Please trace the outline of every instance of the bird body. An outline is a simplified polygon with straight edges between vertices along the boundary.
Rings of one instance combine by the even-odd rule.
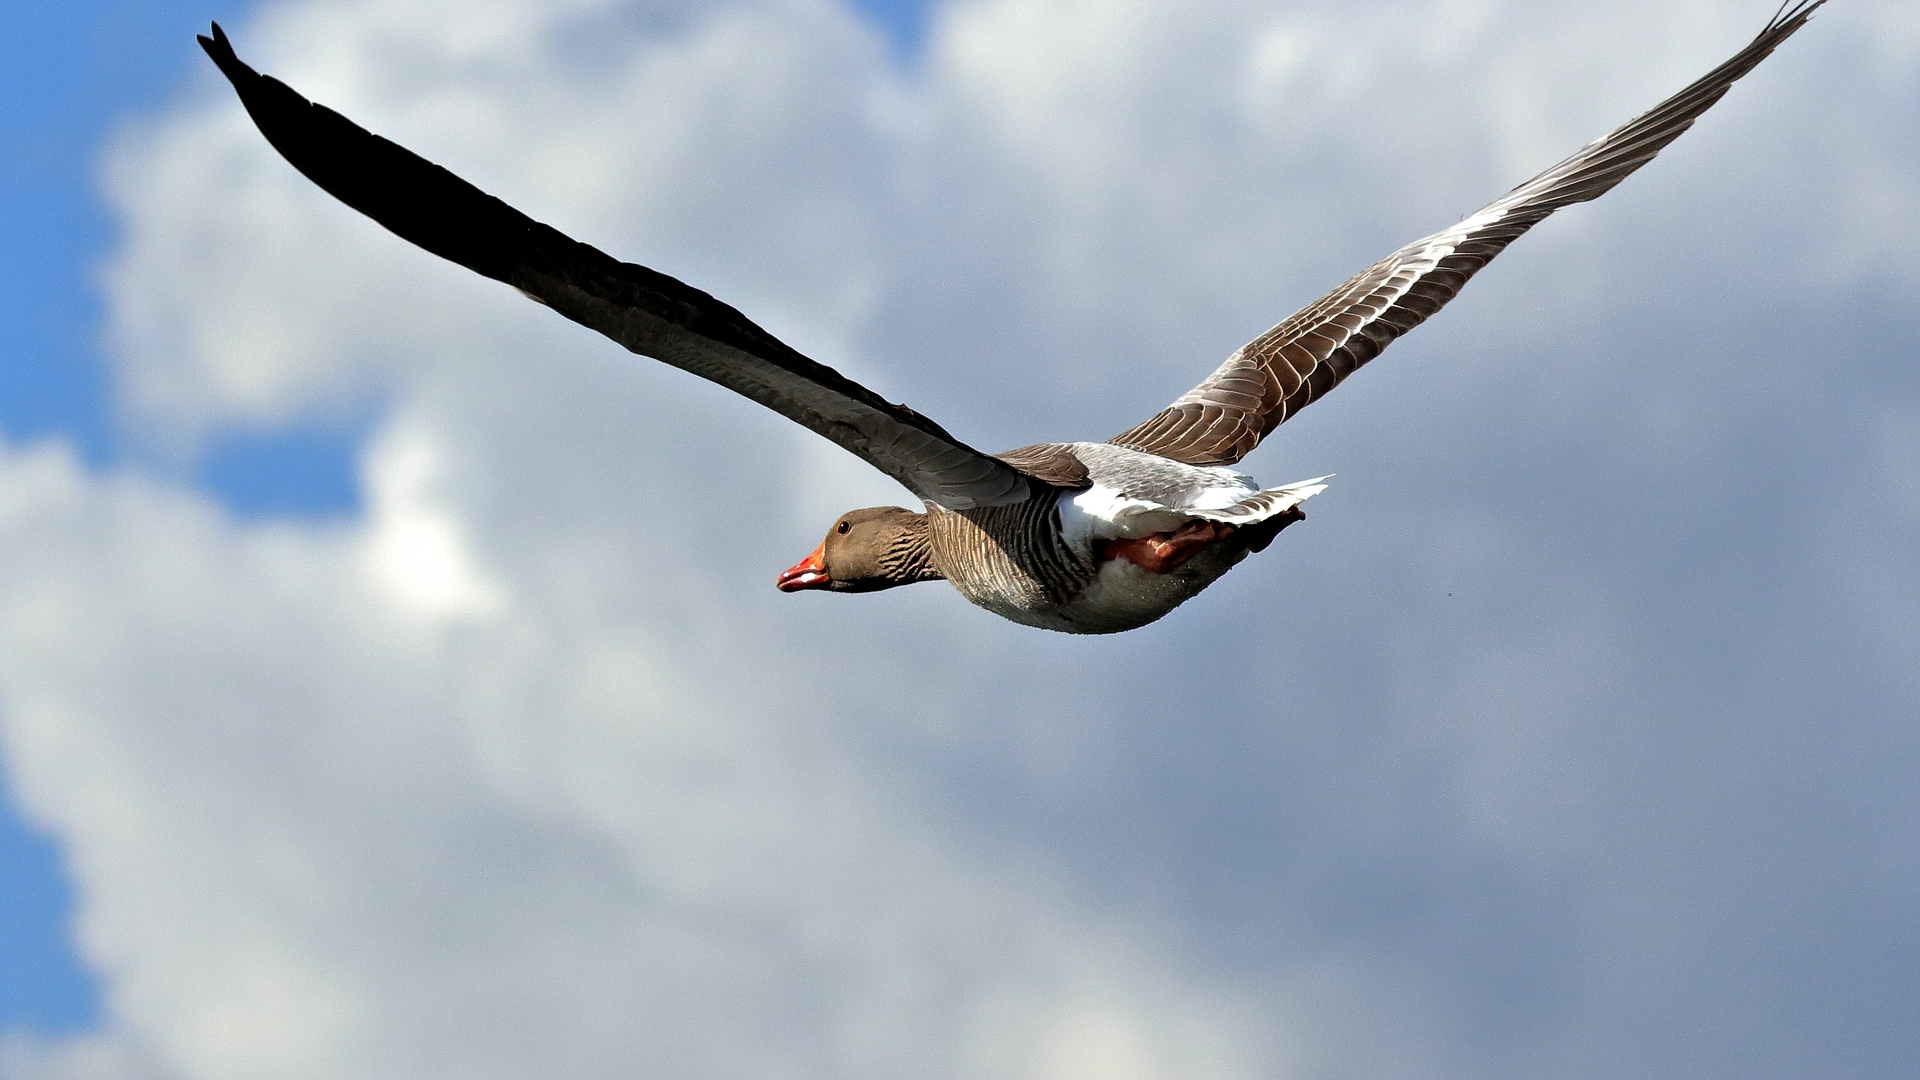
[[[1050,488],[1011,506],[951,510],[927,503],[935,565],[969,601],[1019,623],[1072,633],[1116,633],[1152,622],[1195,595],[1291,523],[1304,518],[1298,504],[1324,489],[1324,477],[1262,492],[1251,478],[1222,467],[1195,466],[1113,444],[1081,442],[1032,448],[1076,460],[1085,471],[1084,487]],[[1164,537],[1173,550],[1156,556],[1154,537]]]
[[[1534,225],[1564,206],[1597,198],[1656,155],[1805,22],[1825,0],[1789,0],[1749,45],[1682,91],[1454,225],[1393,252],[1235,352],[1205,380],[1153,417],[1106,442],[1041,443],[992,456],[975,450],[929,419],[801,355],[728,305],[663,273],[619,260],[564,235],[240,62],[219,26],[200,40],[272,146],[319,186],[414,244],[503,282],[628,348],[723,385],[842,446],[901,483],[922,502],[925,513],[884,506],[843,514],[813,554],[778,577],[782,591],[866,592],[929,580],[947,579],[968,601],[1022,624],[1075,633],[1115,633],[1151,623],[1198,593],[1303,515],[1299,504],[1324,489],[1326,476],[1267,490],[1230,468],[1275,429],[1451,300],[1473,274]]]

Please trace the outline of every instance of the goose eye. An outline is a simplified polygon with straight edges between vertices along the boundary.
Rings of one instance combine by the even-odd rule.
[[[844,535],[848,533],[850,529],[850,524],[845,521],[837,523],[836,532],[839,534]]]

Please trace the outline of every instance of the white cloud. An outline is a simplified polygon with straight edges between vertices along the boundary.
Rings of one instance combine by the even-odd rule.
[[[1314,519],[1169,620],[1122,638],[1085,642],[1004,625],[935,586],[866,597],[780,597],[770,584],[839,509],[903,496],[792,425],[421,254],[329,202],[276,160],[211,76],[171,114],[117,143],[106,174],[127,234],[108,276],[112,339],[128,419],[158,444],[188,447],[220,426],[283,423],[379,395],[387,411],[362,460],[370,510],[351,524],[237,523],[197,494],[134,474],[90,475],[55,447],[0,452],[0,729],[23,803],[65,840],[80,891],[80,942],[108,987],[106,1030],[68,1043],[15,1040],[0,1059],[5,1077],[1104,1077],[1807,1075],[1892,1061],[1911,1048],[1912,976],[1874,957],[1912,955],[1912,760],[1912,377],[1901,350],[1920,318],[1883,257],[1913,243],[1911,71],[1850,61],[1920,33],[1900,7],[1835,4],[1645,174],[1525,238],[1449,310],[1287,429],[1250,466],[1275,477],[1341,472]],[[976,0],[939,11],[924,70],[902,74],[848,10],[822,0],[652,5],[374,2],[278,5],[233,32],[244,57],[560,227],[721,294],[814,354],[988,446],[1112,433],[1186,388],[1230,348],[1390,247],[1457,216],[1724,58],[1767,13],[1734,3],[1657,6],[1117,4]],[[1835,1017],[1833,1029],[1778,1024],[1786,1013]]]
[[[453,508],[435,487],[443,464],[431,438],[421,431],[393,430],[367,452],[368,509],[362,557],[366,571],[399,606],[430,617],[494,614],[503,604],[500,586],[474,565],[469,545]]]

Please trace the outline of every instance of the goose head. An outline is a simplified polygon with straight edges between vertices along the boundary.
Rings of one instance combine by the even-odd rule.
[[[848,512],[835,521],[821,545],[804,560],[780,574],[776,587],[788,592],[816,589],[844,592],[870,592],[921,581],[940,580],[944,577],[933,565],[927,516],[898,507],[875,507]]]

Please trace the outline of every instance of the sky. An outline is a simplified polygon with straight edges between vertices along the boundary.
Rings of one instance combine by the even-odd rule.
[[[1835,0],[1655,162],[1597,203],[1564,211],[1515,244],[1443,312],[1272,437],[1243,467],[1270,485],[1335,472],[1304,523],[1164,621],[1117,638],[1077,639],[1005,624],[937,584],[857,597],[778,594],[771,584],[847,508],[905,501],[889,480],[777,416],[603,340],[401,242],[314,191],[267,149],[190,38],[217,17],[245,59],[581,239],[715,292],[797,347],[988,449],[1113,434],[1152,414],[1239,345],[1381,254],[1453,221],[1704,72],[1745,43],[1772,7],[1741,2],[968,0],[914,9],[819,0],[334,0],[193,6],[158,1],[15,12],[0,103],[14,154],[0,160],[9,313],[0,362],[0,956],[0,1079],[681,1075],[685,1077],[1896,1077],[1920,1058],[1920,462],[1920,12],[1896,0]]]
[[[163,108],[204,60],[199,50],[183,45],[210,20],[244,18],[248,5],[157,1],[14,6],[1,74],[0,113],[13,154],[0,161],[0,191],[9,238],[0,258],[7,293],[16,299],[0,349],[0,431],[15,442],[60,437],[94,466],[131,462],[188,479],[239,517],[325,518],[355,512],[361,504],[353,460],[367,425],[340,421],[293,428],[227,431],[187,462],[157,457],[116,427],[106,358],[98,342],[101,305],[94,272],[114,243],[116,223],[100,199],[96,177],[104,144],[114,132]],[[63,1032],[91,1024],[97,1015],[97,985],[71,949],[66,926],[71,900],[54,844],[19,816],[8,791],[0,788],[0,954],[12,958],[0,971],[0,1026]],[[860,0],[854,7],[879,27],[903,61],[910,62],[920,45],[921,3]]]

